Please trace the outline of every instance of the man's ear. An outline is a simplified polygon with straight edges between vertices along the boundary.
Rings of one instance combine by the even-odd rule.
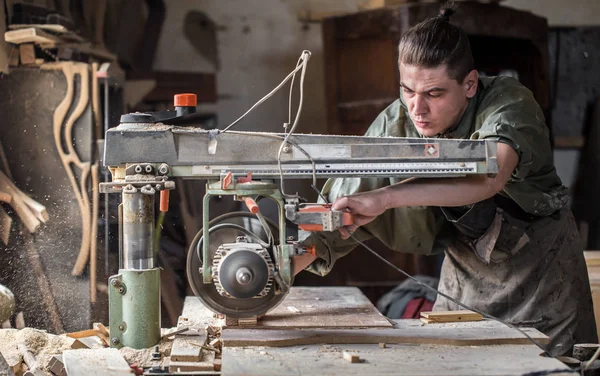
[[[466,96],[467,98],[471,98],[476,95],[478,84],[478,71],[476,70],[471,70],[467,75],[463,81],[463,86],[465,90]]]

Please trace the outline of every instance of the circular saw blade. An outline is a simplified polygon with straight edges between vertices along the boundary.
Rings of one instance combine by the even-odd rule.
[[[193,291],[203,304],[213,311],[234,318],[243,318],[263,315],[280,303],[286,294],[275,294],[275,289],[271,289],[266,296],[247,299],[239,299],[222,296],[216,289],[214,283],[204,284],[201,271],[203,260],[199,259],[194,241],[188,253],[187,268],[188,280]],[[220,224],[229,223],[240,225],[251,231],[265,241],[268,241],[264,231],[258,219],[248,212],[230,213],[230,214],[216,218],[209,223],[210,227]],[[209,240],[209,253],[212,260],[219,246],[226,243],[235,243],[238,236],[245,236],[243,232],[230,228],[224,228],[211,232]],[[274,235],[279,231],[273,224],[271,230]],[[200,250],[203,244],[199,244]]]

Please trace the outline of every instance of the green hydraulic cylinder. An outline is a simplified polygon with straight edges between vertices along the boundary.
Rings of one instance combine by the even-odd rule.
[[[160,300],[160,276],[154,244],[154,190],[141,190],[133,188],[123,190],[123,199],[119,214],[120,234],[120,259],[122,263],[119,273],[109,278],[109,308],[110,346],[115,348],[128,347],[139,349],[152,347],[160,341],[161,333]]]

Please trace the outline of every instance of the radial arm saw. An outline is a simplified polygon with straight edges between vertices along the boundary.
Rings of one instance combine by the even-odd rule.
[[[101,184],[101,193],[121,193],[123,201],[119,208],[120,264],[119,274],[109,277],[109,311],[111,346],[141,348],[153,346],[160,340],[160,272],[155,251],[155,196],[160,196],[160,210],[167,210],[169,190],[175,189],[175,177],[207,180],[203,204],[203,227],[191,244],[187,263],[188,279],[195,294],[212,311],[236,318],[260,317],[283,300],[293,282],[293,256],[312,250],[304,248],[290,229],[290,223],[307,231],[334,231],[353,222],[351,213],[333,210],[325,203],[303,203],[298,197],[283,194],[281,188],[282,178],[306,179],[351,177],[364,178],[452,177],[474,174],[496,174],[496,141],[323,135],[230,131],[225,132],[199,127],[194,107],[180,96],[173,111],[127,114],[122,116],[120,125],[106,131],[104,163],[110,170],[113,181]],[[249,211],[230,214],[210,220],[210,201],[214,196],[227,196],[245,203]],[[278,216],[274,221],[262,215],[257,202],[261,198],[276,202]]]

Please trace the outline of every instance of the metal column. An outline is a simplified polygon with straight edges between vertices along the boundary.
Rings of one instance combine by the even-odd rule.
[[[126,346],[137,349],[147,348],[156,345],[160,339],[160,271],[157,265],[157,258],[154,243],[154,189],[140,188],[130,186],[123,189],[122,198],[122,217],[118,219],[122,234],[121,255],[122,264],[118,274],[109,278],[109,317],[111,346],[118,348]]]

